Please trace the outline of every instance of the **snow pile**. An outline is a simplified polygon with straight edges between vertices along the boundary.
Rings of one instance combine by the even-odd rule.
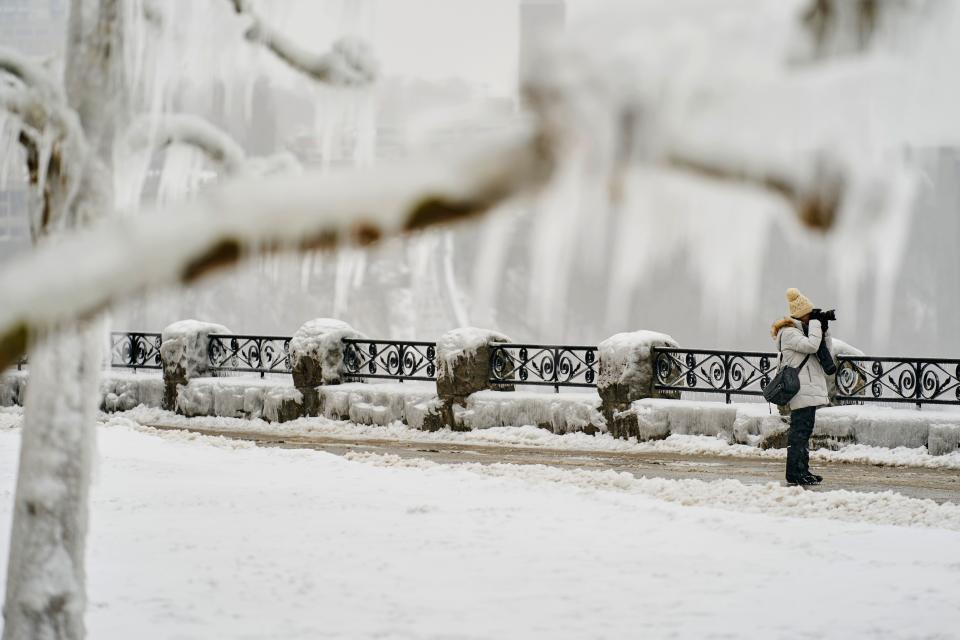
[[[141,404],[157,407],[161,406],[163,391],[163,378],[158,372],[143,370],[135,373],[127,370],[108,369],[103,371],[100,380],[100,408],[105,411],[124,411],[129,410]],[[29,371],[10,371],[0,376],[0,406],[23,406],[26,390],[29,379]]]
[[[927,446],[931,429],[936,428],[937,434],[944,433],[942,426],[960,424],[960,411],[946,411],[942,412],[869,406],[845,406],[821,409],[817,413],[817,426],[813,435],[821,434],[842,436],[850,433],[856,443],[879,447],[895,448],[900,447],[920,447]]]
[[[296,373],[306,370],[302,375],[311,379],[318,384],[323,383],[339,382],[342,367],[344,338],[367,338],[348,324],[340,320],[325,318],[319,318],[307,322],[297,330],[291,340],[289,347],[292,367]],[[319,372],[312,369],[319,365]]]
[[[927,447],[928,451],[934,455],[943,455],[953,453],[960,452],[960,419],[955,423],[941,423],[931,424],[929,428]]]
[[[562,393],[552,394],[529,392],[515,392],[481,391],[469,395],[465,408],[455,407],[455,418],[458,423],[471,430],[489,429],[490,427],[521,426],[531,425],[547,429],[556,434],[563,434],[578,431],[586,431],[592,433],[606,431],[606,424],[599,410],[600,398],[595,392],[585,393]]]
[[[626,413],[636,414],[641,439],[662,439],[671,434],[716,436],[732,442],[738,415],[738,407],[723,404],[675,400],[648,399],[634,402]]]
[[[101,401],[101,409],[105,411],[127,411],[141,404],[147,406],[158,407],[162,405],[164,386],[162,375],[155,373],[141,372],[135,373],[109,370],[103,373],[100,383]]]
[[[303,395],[301,391],[291,386],[281,385],[263,386],[262,397],[262,409],[261,414],[264,419],[271,422],[280,422],[283,417],[285,407],[289,404],[302,405],[303,401]],[[248,390],[244,392],[245,403],[244,407],[247,417],[256,417],[256,410],[258,403],[259,394]],[[249,406],[253,410],[249,412],[246,411]]]
[[[375,384],[353,383],[318,387],[323,415],[331,419],[347,420],[362,425],[376,425],[385,426],[395,422],[402,422],[415,429],[422,428],[424,417],[437,398],[434,384],[411,382],[401,383],[389,383]]]
[[[707,507],[732,511],[791,517],[826,518],[850,522],[863,522],[884,525],[932,527],[960,531],[960,506],[949,503],[939,504],[931,500],[910,498],[890,491],[881,493],[864,493],[841,490],[824,492],[807,491],[800,487],[785,487],[778,483],[754,484],[747,485],[736,480],[707,481],[688,479],[637,478],[627,472],[566,469],[543,465],[529,465],[464,463],[455,465],[444,465],[420,458],[404,458],[367,452],[348,452],[345,457],[354,461],[380,466],[435,470],[445,473],[452,469],[488,476],[521,480],[525,482],[560,483],[591,491],[626,491],[688,506]]]
[[[206,416],[217,416],[233,418],[262,418],[277,421],[279,408],[284,400],[302,401],[301,393],[292,386],[292,382],[287,376],[281,378],[263,379],[252,377],[208,377],[189,380],[187,384],[179,387],[177,399],[177,410],[187,417]]]
[[[10,370],[6,372],[0,373],[0,407],[7,407],[11,406],[22,405],[26,395],[26,387],[29,375],[27,371]]]
[[[929,447],[932,454],[944,454],[958,450],[957,439],[960,411],[954,410],[943,411],[900,409],[875,406],[843,406],[818,409],[813,445],[836,447],[854,443],[885,448],[914,448]],[[625,414],[636,415],[641,439],[659,439],[672,434],[717,436],[727,441],[757,446],[768,435],[783,431],[789,427],[788,418],[782,417],[767,405],[758,403],[725,404],[708,402],[655,399],[645,399],[634,402]]]
[[[23,413],[21,407],[9,406],[2,406],[0,409],[0,430],[5,430],[18,428],[22,425]]]

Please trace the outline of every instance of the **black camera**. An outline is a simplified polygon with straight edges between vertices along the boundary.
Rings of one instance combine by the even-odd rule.
[[[835,310],[830,310],[824,311],[820,309],[814,309],[811,313],[811,319],[821,321],[836,321],[836,315]]]

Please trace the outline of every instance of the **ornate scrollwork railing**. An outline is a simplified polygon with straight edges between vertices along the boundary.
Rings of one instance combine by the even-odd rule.
[[[110,337],[110,367],[116,367],[138,369],[162,369],[160,352],[161,340],[161,333],[111,332]]]
[[[680,348],[657,348],[655,362],[655,381],[654,386],[657,391],[713,393],[724,394],[729,404],[732,395],[762,396],[762,389],[772,377],[776,366],[777,353],[678,349]]]
[[[492,343],[491,348],[490,373],[489,382],[495,384],[514,384],[552,386],[558,391],[560,386],[579,387],[596,387],[598,362],[596,346],[571,346]]]
[[[960,404],[960,359],[925,359],[876,357],[838,356],[837,399],[846,402],[876,401],[880,402],[926,404]]]
[[[262,378],[267,373],[291,373],[289,352],[290,337],[213,334],[208,337],[208,360],[210,368],[214,371],[250,372],[259,373]]]
[[[344,339],[344,353],[343,364],[346,377],[352,379],[376,378],[403,380],[435,381],[437,372],[436,359],[436,345],[432,342]]]

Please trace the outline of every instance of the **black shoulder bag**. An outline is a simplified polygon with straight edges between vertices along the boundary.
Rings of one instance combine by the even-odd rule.
[[[787,405],[800,390],[799,372],[808,361],[810,354],[805,357],[799,367],[782,367],[782,336],[779,345],[780,353],[779,357],[780,363],[777,374],[773,378],[762,390],[764,398],[770,403],[778,405]]]

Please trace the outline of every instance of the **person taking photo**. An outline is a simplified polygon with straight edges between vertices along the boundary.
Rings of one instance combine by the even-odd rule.
[[[835,373],[836,369],[831,357],[832,349],[828,326],[829,320],[835,320],[835,312],[816,309],[808,298],[795,288],[789,288],[786,293],[790,315],[775,322],[772,328],[773,339],[778,343],[782,367],[791,367],[799,369],[800,389],[789,402],[790,416],[786,470],[786,482],[792,485],[815,485],[821,483],[824,478],[811,472],[809,466],[809,441],[815,426],[817,407],[829,405],[827,375]]]

